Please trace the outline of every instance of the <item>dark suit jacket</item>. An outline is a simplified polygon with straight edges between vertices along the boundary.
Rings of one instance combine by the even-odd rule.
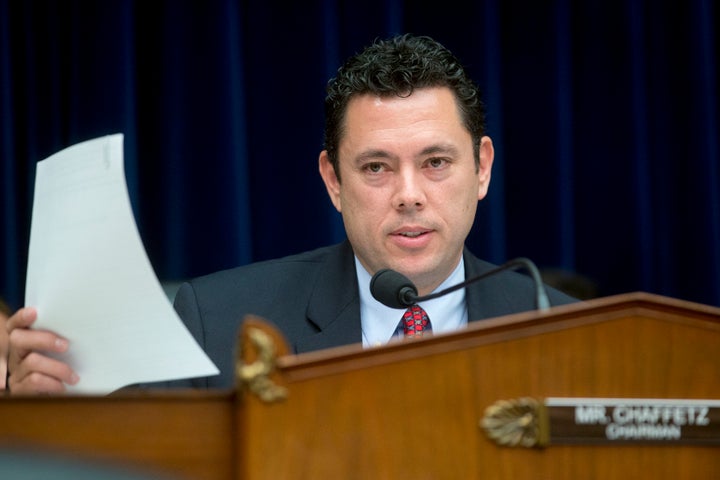
[[[224,388],[234,385],[233,374],[234,349],[240,324],[246,314],[255,314],[275,324],[285,336],[292,349],[298,353],[361,342],[360,304],[353,251],[347,242],[284,258],[252,264],[194,279],[180,288],[175,299],[175,308],[195,338],[222,372],[218,376],[174,382],[170,382],[167,386],[217,387]],[[466,291],[469,320],[474,321],[534,309],[534,286],[529,276],[511,272],[504,272],[471,285]],[[466,249],[464,255],[466,278],[480,275],[496,266],[478,259]],[[548,293],[552,305],[572,302],[574,299],[549,288]]]

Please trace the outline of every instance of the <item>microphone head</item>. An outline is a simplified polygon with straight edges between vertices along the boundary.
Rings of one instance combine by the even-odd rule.
[[[405,308],[413,304],[418,296],[418,291],[414,284],[405,276],[398,272],[388,269],[381,269],[373,275],[370,284],[370,291],[374,298],[385,305],[391,308]]]

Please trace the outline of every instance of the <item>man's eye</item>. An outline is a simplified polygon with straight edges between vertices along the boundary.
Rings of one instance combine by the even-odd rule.
[[[365,170],[370,172],[371,173],[378,173],[382,171],[384,166],[380,163],[369,163],[364,166]]]
[[[447,163],[445,159],[441,158],[432,158],[428,160],[428,165],[433,168],[439,168],[446,164]]]

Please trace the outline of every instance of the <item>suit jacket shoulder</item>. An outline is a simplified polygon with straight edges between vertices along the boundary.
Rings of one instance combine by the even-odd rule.
[[[530,276],[512,271],[504,271],[470,285],[466,290],[466,301],[468,305],[469,322],[532,310],[536,309],[535,300],[535,284]],[[464,254],[465,268],[465,278],[471,278],[484,274],[498,266],[477,258],[466,248]],[[576,299],[545,285],[551,306],[555,306],[575,302]]]
[[[276,325],[286,338],[291,349],[297,353],[339,345],[361,342],[357,280],[352,250],[348,243],[344,243],[278,259],[251,264],[197,278],[181,286],[175,298],[175,308],[193,335],[222,372],[219,376],[196,380],[194,384],[208,382],[204,386],[228,386],[233,384],[232,365],[239,327],[244,317],[249,314],[257,315]]]

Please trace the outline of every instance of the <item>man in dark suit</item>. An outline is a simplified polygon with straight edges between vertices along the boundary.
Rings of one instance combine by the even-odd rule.
[[[487,192],[493,159],[492,141],[484,133],[484,111],[476,88],[453,55],[432,39],[405,36],[374,44],[343,66],[327,86],[325,148],[319,158],[319,170],[333,203],[344,219],[348,242],[286,258],[233,269],[195,280],[181,287],[174,304],[193,334],[220,369],[220,376],[190,381],[195,386],[232,386],[232,352],[240,322],[245,314],[252,313],[274,322],[285,335],[296,353],[355,343],[373,346],[403,335],[404,329],[398,327],[405,311],[382,306],[368,292],[369,277],[381,268],[391,268],[411,278],[422,296],[488,271],[495,267],[478,259],[463,247],[474,220],[477,203]],[[422,302],[434,332],[451,331],[473,321],[534,308],[533,284],[524,274],[504,273],[437,301]],[[552,304],[566,303],[571,299],[551,289]]]
[[[533,309],[533,284],[527,276],[507,272],[444,297],[412,306],[407,311],[384,306],[369,295],[369,277],[384,267],[403,273],[415,284],[421,297],[493,268],[466,251],[464,243],[474,220],[478,201],[487,195],[494,153],[491,139],[485,135],[485,116],[479,92],[453,54],[432,39],[406,35],[375,43],[345,63],[328,85],[326,104],[325,148],[319,155],[319,171],[332,202],[342,216],[347,235],[347,242],[298,255],[238,268],[197,279],[180,288],[174,305],[192,333],[220,368],[221,376],[190,381],[195,386],[232,386],[232,360],[237,328],[245,314],[257,314],[276,324],[297,353],[357,342],[370,347],[400,338],[456,330],[470,321]],[[38,352],[66,350],[67,342],[49,332],[32,332],[35,311],[24,309],[11,319],[12,327],[21,331],[10,357],[10,386],[12,392],[62,391],[65,383],[77,382],[77,376],[66,366]],[[551,304],[571,302],[572,298],[551,291]]]

